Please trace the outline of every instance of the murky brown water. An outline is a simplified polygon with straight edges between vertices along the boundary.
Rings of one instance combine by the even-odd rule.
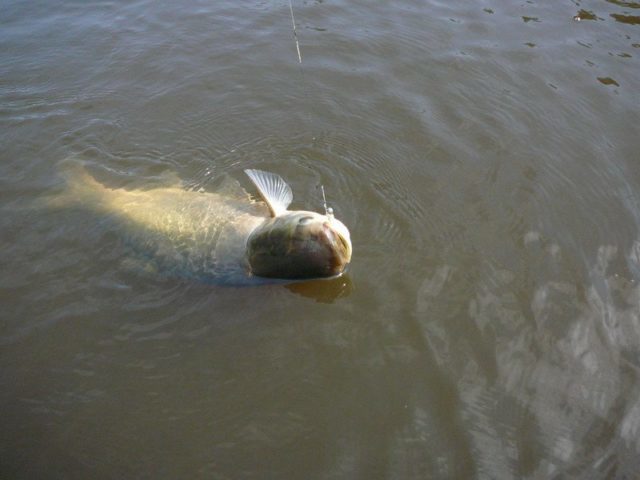
[[[513,2],[325,1],[293,2],[304,63],[298,66],[288,2],[176,1],[3,1],[0,11],[0,404],[0,478],[320,478],[325,479],[522,478],[636,478],[640,465],[640,3],[619,1]],[[351,228],[355,254],[349,274],[338,281],[236,288],[140,268],[139,254],[108,221],[85,209],[38,209],[38,200],[64,187],[59,168],[68,157],[80,158],[108,185],[147,189],[172,171],[192,187],[214,190],[223,175],[243,180],[242,168],[275,170],[292,184],[295,207],[321,210],[321,183],[337,215]]]

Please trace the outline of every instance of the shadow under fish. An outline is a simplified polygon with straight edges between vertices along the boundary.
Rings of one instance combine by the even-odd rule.
[[[185,190],[180,184],[146,190],[129,190],[122,188],[110,188],[99,182],[78,162],[67,162],[66,186],[63,192],[47,199],[47,204],[54,207],[76,206],[110,216],[115,219],[125,241],[140,253],[145,262],[152,263],[158,271],[222,285],[258,285],[264,283],[288,283],[299,280],[336,277],[342,275],[351,258],[352,247],[348,228],[330,213],[324,215],[309,211],[288,211],[293,196],[290,186],[278,175],[260,170],[245,170],[264,201],[254,201],[235,179],[227,178],[216,193]]]

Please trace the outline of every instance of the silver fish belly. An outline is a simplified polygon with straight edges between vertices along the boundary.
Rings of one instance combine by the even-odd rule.
[[[256,227],[265,221],[266,213],[264,206],[251,203],[247,197],[244,201],[213,193],[188,192],[178,189],[155,189],[144,192],[145,195],[118,192],[117,205],[110,210],[126,223],[126,237],[134,247],[151,256],[161,271],[175,273],[181,276],[190,276],[207,281],[236,284],[250,283],[250,271],[246,259],[246,247],[247,239]]]
[[[254,283],[246,259],[246,242],[251,232],[269,216],[268,209],[263,203],[252,201],[248,194],[232,179],[228,179],[223,193],[215,193],[187,191],[180,187],[156,188],[148,190],[129,190],[121,188],[109,188],[97,181],[83,168],[76,165],[67,172],[67,188],[62,194],[51,198],[50,205],[55,206],[75,205],[110,217],[123,240],[140,255],[150,260],[159,271],[180,276],[196,277],[201,280],[217,283],[236,284]]]

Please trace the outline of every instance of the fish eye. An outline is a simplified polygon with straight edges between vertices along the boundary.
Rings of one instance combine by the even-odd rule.
[[[301,218],[300,219],[298,223],[300,224],[298,225],[306,225],[312,222],[314,217],[306,216]]]

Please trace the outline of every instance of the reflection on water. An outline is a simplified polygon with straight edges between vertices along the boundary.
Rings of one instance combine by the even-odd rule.
[[[609,77],[598,77],[598,81],[599,81],[605,85],[613,85],[617,87],[621,86],[613,79]]]
[[[0,19],[0,142],[0,402],[5,419],[0,434],[0,478],[197,478],[636,478],[640,450],[640,171],[636,157],[639,99],[637,2],[587,0],[578,3],[504,2],[497,5],[405,0],[398,2],[293,2],[304,63],[298,65],[287,3],[260,2],[78,2],[5,1]],[[348,275],[328,280],[246,287],[212,285],[186,276],[169,276],[138,260],[107,220],[77,208],[37,209],[38,200],[60,191],[62,160],[74,156],[87,160],[105,185],[140,190],[155,188],[177,175],[190,190],[218,191],[229,177],[241,179],[244,167],[278,172],[296,192],[292,208],[321,211],[323,184],[330,205],[351,231],[355,254]]]
[[[639,265],[633,251],[626,255],[613,246],[600,247],[587,282],[563,278],[565,270],[559,270],[564,252],[544,246],[539,235],[528,234],[527,255],[533,255],[546,280],[527,291],[514,291],[510,285],[521,283],[510,270],[492,270],[492,281],[470,296],[466,312],[453,313],[449,305],[443,304],[442,291],[460,291],[460,274],[450,265],[439,267],[431,278],[426,278],[418,292],[417,310],[421,316],[427,314],[423,329],[439,365],[453,378],[459,379],[457,386],[461,402],[461,415],[469,425],[481,472],[492,478],[509,478],[513,463],[517,461],[523,473],[535,477],[566,473],[564,465],[573,465],[577,472],[597,468],[600,473],[617,477],[633,476],[637,466],[638,436],[637,405],[638,391],[637,374],[640,362],[636,352],[640,337],[640,288],[635,277],[620,273],[619,263],[628,259],[636,269]],[[454,336],[448,326],[453,320],[467,323],[467,339]],[[482,349],[481,345],[489,343],[494,353]],[[592,438],[599,438],[604,442],[594,446]]]
[[[614,14],[609,15],[617,21],[617,22],[629,24],[634,25],[640,24],[640,16],[629,15],[615,14]]]
[[[349,275],[345,274],[338,277],[324,280],[323,279],[287,284],[286,288],[290,291],[303,296],[314,299],[318,302],[327,303],[331,303],[341,298],[347,297],[351,292],[353,288],[352,282]]]

